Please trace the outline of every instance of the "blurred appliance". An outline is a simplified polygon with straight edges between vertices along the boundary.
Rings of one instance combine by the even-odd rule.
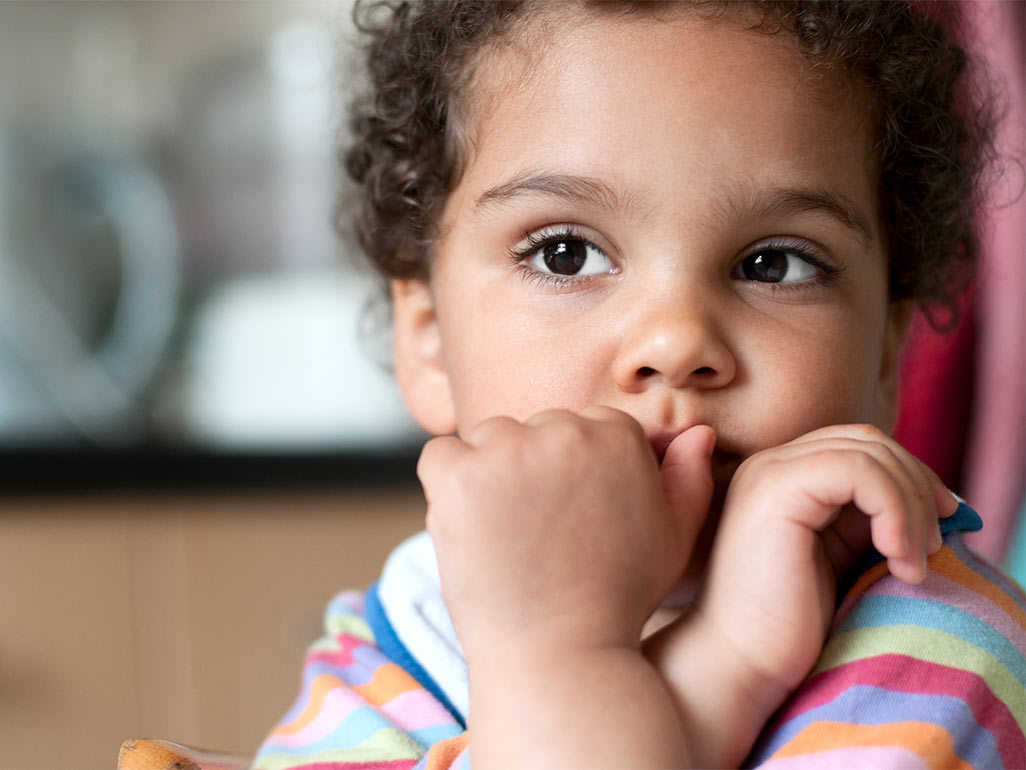
[[[178,302],[180,253],[177,228],[169,197],[156,171],[130,152],[98,150],[43,137],[0,134],[0,447],[93,445],[112,448],[137,443],[145,434],[146,420],[138,404],[160,361],[175,323]]]

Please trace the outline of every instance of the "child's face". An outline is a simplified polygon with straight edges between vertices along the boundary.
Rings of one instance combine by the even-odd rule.
[[[394,283],[398,376],[414,415],[430,432],[464,431],[489,416],[503,414],[522,419],[545,409],[607,405],[628,412],[644,426],[658,454],[672,437],[697,422],[713,426],[719,438],[713,464],[720,489],[741,459],[824,425],[867,421],[888,429],[893,416],[895,359],[903,328],[904,308],[888,303],[886,262],[878,221],[871,128],[862,94],[827,72],[810,71],[783,36],[769,37],[726,22],[712,23],[684,15],[669,22],[601,18],[558,25],[485,57],[470,107],[471,148],[464,175],[447,204],[431,284]]]

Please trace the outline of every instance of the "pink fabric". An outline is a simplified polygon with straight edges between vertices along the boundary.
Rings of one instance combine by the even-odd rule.
[[[965,470],[965,494],[987,523],[982,531],[966,537],[966,542],[993,560],[1004,561],[1026,492],[1026,199],[1023,164],[1026,153],[1026,6],[1021,2],[967,3],[966,19],[975,35],[976,48],[1005,82],[1009,110],[997,140],[1002,156],[1016,158],[1019,165],[1008,163],[1004,182],[997,187],[984,231],[985,260],[977,280],[978,294],[976,315],[979,333],[976,348],[976,383]]]
[[[935,330],[922,315],[918,314],[913,318],[902,354],[899,383],[899,414],[893,435],[901,444],[930,467],[949,488],[964,495],[963,472],[973,393],[973,358],[976,340],[973,312],[974,291],[970,288],[960,300],[961,321],[956,329],[945,333]]]
[[[985,61],[1003,87],[1008,112],[998,134],[998,148],[1003,158],[1010,158],[990,200],[982,222],[983,254],[975,285],[963,299],[964,323],[953,333],[946,335],[931,330],[921,317],[914,319],[902,362],[899,418],[894,432],[899,441],[936,471],[951,488],[965,496],[982,515],[986,526],[981,532],[968,535],[965,541],[992,561],[1004,562],[1021,512],[1026,488],[1026,198],[1023,165],[1026,155],[1026,5],[1020,0],[963,3],[970,48]]]

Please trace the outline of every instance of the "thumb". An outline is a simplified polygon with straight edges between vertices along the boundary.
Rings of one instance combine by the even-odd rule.
[[[690,428],[679,435],[668,445],[660,469],[660,478],[664,497],[672,514],[680,526],[681,540],[689,555],[701,527],[707,515],[713,492],[711,458],[716,438],[714,430],[710,426],[698,425]]]

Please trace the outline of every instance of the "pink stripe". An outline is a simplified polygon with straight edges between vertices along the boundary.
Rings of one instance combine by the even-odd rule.
[[[379,711],[385,715],[397,726],[406,731],[411,731],[441,725],[451,725],[455,723],[451,715],[427,690],[417,689],[404,692],[386,703],[378,707]]]
[[[419,760],[413,759],[397,759],[391,760],[364,762],[355,762],[347,760],[336,762],[318,762],[294,766],[291,770],[411,770]]]
[[[863,596],[876,595],[928,600],[946,604],[965,611],[989,624],[1016,646],[1019,651],[1026,654],[1026,632],[1002,609],[982,595],[951,579],[934,572],[929,572],[927,578],[920,585],[912,586],[894,578],[877,581]]]
[[[367,705],[365,700],[348,688],[339,687],[331,689],[325,696],[322,705],[315,718],[302,729],[294,733],[273,733],[270,743],[290,747],[300,747],[315,743],[333,732],[343,720],[359,708]]]
[[[915,769],[928,767],[925,761],[919,754],[897,747],[845,747],[806,754],[772,759],[765,763],[758,765],[759,770],[849,770],[853,768],[880,768],[887,767]]]
[[[1008,707],[992,693],[984,680],[972,672],[927,662],[903,655],[882,655],[845,664],[820,673],[809,679],[774,721],[774,729],[804,713],[834,699],[851,686],[868,685],[897,692],[958,697],[967,704],[978,724],[993,733],[1005,767],[1026,767],[1026,747],[1021,730]]]
[[[353,652],[361,647],[366,647],[368,642],[349,634],[340,634],[334,638],[340,648],[336,650],[315,650],[306,656],[306,662],[320,662],[343,667],[350,666],[357,662],[353,656]]]

